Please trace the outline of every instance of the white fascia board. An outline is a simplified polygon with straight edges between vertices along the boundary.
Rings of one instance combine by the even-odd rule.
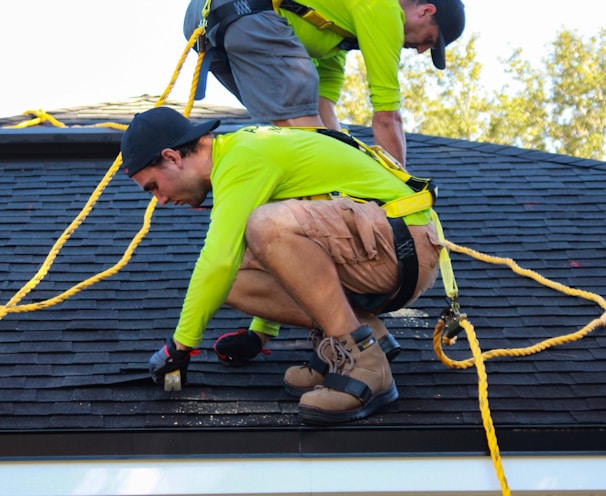
[[[146,459],[15,461],[0,462],[0,496],[107,496],[290,495],[392,495],[501,494],[501,488],[491,458],[479,457],[435,457],[373,458],[353,457],[349,458],[313,457],[272,458],[172,459],[168,460]],[[512,493],[537,495],[578,494],[606,495],[606,456],[504,457],[503,467]]]

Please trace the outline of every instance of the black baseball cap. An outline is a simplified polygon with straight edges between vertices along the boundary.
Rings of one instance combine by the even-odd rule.
[[[121,149],[123,164],[126,173],[131,177],[151,163],[165,148],[174,148],[197,139],[209,133],[220,125],[220,120],[212,119],[196,125],[177,111],[168,107],[156,107],[136,115],[123,135],[121,142]]]
[[[436,6],[436,12],[435,16],[439,27],[439,35],[438,46],[431,50],[432,61],[435,67],[442,70],[446,68],[445,53],[445,47],[458,38],[463,32],[465,25],[465,11],[463,3],[459,0],[429,0],[429,2]]]

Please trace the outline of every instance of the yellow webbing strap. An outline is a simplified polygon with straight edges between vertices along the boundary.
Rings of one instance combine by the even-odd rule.
[[[293,12],[300,17],[320,30],[330,30],[343,38],[355,40],[356,36],[348,31],[334,24],[334,22],[330,20],[312,8],[294,1],[293,0],[289,0],[288,3],[297,5],[297,9],[305,12],[301,14],[293,9],[290,9],[285,5],[287,2],[282,0],[272,0],[274,10],[278,13],[280,8]]]
[[[431,209],[434,203],[433,195],[429,191],[424,190],[399,199],[394,200],[381,205],[381,208],[385,210],[387,217],[394,218],[403,217],[424,210]]]
[[[454,275],[451,262],[442,227],[436,212],[432,209],[431,211],[432,219],[435,225],[440,242],[445,245],[440,252],[439,260],[441,276],[443,281],[444,289],[447,295],[451,300],[455,300],[458,295],[458,289]]]
[[[380,207],[386,211],[387,217],[394,218],[402,217],[424,210],[432,209],[433,203],[433,197],[429,191],[423,191],[409,195],[387,203]],[[329,200],[336,197],[345,197],[359,203],[365,203],[368,201],[340,193],[334,194],[322,194],[300,197],[301,200]]]

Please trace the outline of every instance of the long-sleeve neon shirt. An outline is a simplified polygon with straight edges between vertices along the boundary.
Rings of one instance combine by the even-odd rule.
[[[213,201],[209,226],[204,245],[194,268],[174,337],[178,342],[191,347],[197,346],[209,321],[226,300],[241,264],[246,245],[244,234],[248,218],[256,207],[270,202],[333,192],[338,192],[365,199],[373,199],[386,202],[412,194],[411,188],[362,152],[333,138],[310,131],[269,126],[265,127],[247,127],[232,133],[215,137],[212,146],[212,166],[211,178]],[[429,212],[417,213],[419,224],[429,223]]]
[[[398,0],[300,0],[300,3],[313,8],[340,27],[348,31],[356,36],[366,67],[371,103],[375,111],[391,111],[400,109],[401,94],[398,78],[400,56],[404,41],[404,28],[405,16]],[[295,33],[315,61],[320,79],[320,95],[334,102],[339,99],[344,80],[346,53],[336,48],[343,39],[329,29],[321,30],[292,12],[280,9],[280,14],[287,18]]]

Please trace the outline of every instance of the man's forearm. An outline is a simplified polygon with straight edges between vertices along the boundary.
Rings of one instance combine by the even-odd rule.
[[[372,126],[375,144],[381,146],[397,160],[399,161],[403,168],[405,168],[406,162],[406,140],[402,125],[401,117],[398,111],[382,111],[374,113],[373,117]]]
[[[335,110],[335,104],[327,98],[320,97],[319,106],[319,110],[320,116],[324,124],[324,126],[331,129],[340,130],[340,124],[337,118]]]

